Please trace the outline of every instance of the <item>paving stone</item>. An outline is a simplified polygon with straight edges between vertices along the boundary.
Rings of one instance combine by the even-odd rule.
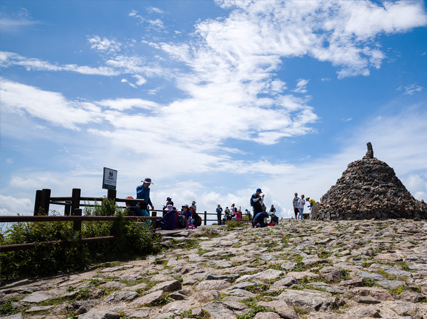
[[[38,291],[33,293],[21,300],[22,302],[35,303],[39,303],[53,298],[63,294],[66,292],[64,289],[51,289],[53,290],[42,291]]]
[[[337,306],[337,302],[336,298],[332,297],[326,293],[314,292],[303,290],[305,291],[297,290],[286,290],[279,295],[277,299],[286,301],[285,302],[289,305],[296,307],[305,309],[309,311],[326,311],[331,309]]]
[[[164,296],[164,292],[161,290],[159,290],[143,296],[138,298],[131,303],[132,306],[138,306],[151,305],[156,303]]]
[[[392,268],[387,268],[383,270],[388,274],[403,277],[411,277],[413,276],[412,273],[405,271],[399,270]]]
[[[88,312],[84,314],[78,316],[78,319],[119,319],[120,317],[120,315],[118,313],[110,311],[99,309],[93,309]]]
[[[198,291],[203,290],[222,290],[228,288],[231,284],[229,281],[225,280],[206,280],[201,282],[194,288]]]
[[[391,280],[384,280],[382,281],[378,281],[377,284],[382,287],[386,289],[396,289],[402,286],[404,286],[407,284],[403,281]]]
[[[30,313],[46,311],[51,309],[55,307],[55,306],[50,305],[52,306],[36,306],[32,307],[29,309],[24,312],[26,313]]]
[[[227,301],[223,302],[219,301],[214,301],[203,307],[202,308],[210,313],[212,319],[235,319],[237,315],[242,315],[246,314],[249,310],[244,304],[236,302],[231,302]]]
[[[250,292],[242,289],[234,289],[229,291],[225,294],[235,296],[248,298],[257,296],[256,295],[256,294]]]
[[[114,302],[115,303],[125,301],[130,301],[134,299],[138,296],[138,293],[133,291],[116,291],[109,295],[104,299],[104,302],[110,303]]]
[[[264,301],[258,302],[258,305],[266,307],[268,309],[275,310],[276,313],[280,315],[281,318],[294,319],[299,319],[298,315],[297,314],[293,308],[288,305],[285,301],[277,300],[273,301],[267,302]]]
[[[175,279],[172,279],[174,280],[159,283],[152,287],[149,291],[154,291],[161,290],[165,292],[170,292],[182,289],[181,282]]]
[[[363,271],[359,271],[358,274],[359,277],[366,279],[372,279],[378,281],[386,279],[382,276],[382,275],[374,273],[371,273]]]

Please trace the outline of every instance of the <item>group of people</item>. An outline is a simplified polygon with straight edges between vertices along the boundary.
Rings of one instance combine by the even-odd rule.
[[[305,200],[305,195],[301,195],[301,198],[298,197],[298,193],[295,193],[292,202],[295,215],[295,219],[300,220],[304,220],[304,216],[303,215],[306,203],[308,207],[311,211],[311,215],[310,213],[311,220],[317,220],[317,216],[318,208],[316,201],[312,198],[308,197]]]
[[[201,225],[202,220],[197,211],[196,201],[193,201],[191,206],[186,204],[181,206],[181,210],[177,210],[173,203],[172,198],[168,197],[166,203],[163,207],[163,216],[161,220],[156,221],[156,228],[166,229],[170,230],[178,228],[195,228]],[[252,224],[252,227],[259,227],[274,226],[279,223],[279,219],[276,214],[276,208],[272,204],[268,213],[264,201],[265,195],[259,187],[249,200],[253,211],[253,216],[247,208],[245,212]],[[152,183],[149,177],[140,182],[143,183],[136,188],[137,197],[140,201],[135,205],[127,204],[129,208],[130,214],[137,216],[150,216],[148,209],[149,205],[153,211],[155,209],[150,198],[150,189],[149,187]],[[306,200],[303,194],[300,199],[296,192],[292,202],[296,220],[304,220],[304,210],[306,203],[311,211],[311,220],[317,219],[318,206],[315,200],[309,197]],[[218,224],[220,225],[229,220],[241,221],[243,216],[242,210],[233,203],[230,208],[226,207],[224,211],[224,215],[222,217],[223,209],[219,203],[216,209]],[[134,198],[132,196],[128,196],[129,200]],[[151,221],[145,221],[149,226]]]
[[[241,209],[236,207],[234,203],[233,203],[230,208],[227,206],[224,211],[224,215],[222,219],[222,215],[223,209],[219,203],[217,207],[216,210],[217,215],[218,225],[224,224],[226,221],[231,220],[241,221],[242,219],[242,214]]]
[[[253,228],[258,227],[276,226],[279,222],[274,205],[272,204],[268,215],[266,207],[264,203],[265,194],[262,194],[262,189],[258,188],[255,193],[251,196],[250,203],[253,209],[253,213],[252,226]]]

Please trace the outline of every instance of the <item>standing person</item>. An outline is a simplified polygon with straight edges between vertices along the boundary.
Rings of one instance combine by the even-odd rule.
[[[298,219],[298,215],[300,204],[300,200],[298,196],[298,193],[295,193],[294,196],[296,197],[294,197],[292,202],[295,216],[295,219]]]
[[[307,197],[307,201],[310,203],[311,211],[311,220],[317,220],[318,216],[318,207],[316,202],[313,198]]]
[[[192,202],[192,206],[193,206],[195,211],[197,211],[196,201],[194,201]]]
[[[263,210],[262,202],[265,195],[263,193],[261,196],[262,191],[259,187],[254,194],[251,197],[250,203],[253,208],[254,215],[253,213],[253,215],[255,220],[255,216],[259,213],[264,211]]]
[[[271,205],[270,212],[271,213],[275,214],[276,212],[276,210],[274,206],[275,205]]]
[[[248,209],[247,210],[246,208],[245,213],[248,217],[248,219],[251,223],[252,221],[252,216]]]
[[[301,196],[299,208],[299,216],[300,220],[304,221],[304,217],[303,214],[306,201],[304,198],[305,198],[305,195],[302,194]]]
[[[140,181],[144,183],[143,184],[139,186],[137,186],[136,191],[137,195],[137,199],[144,199],[147,203],[147,204],[151,206],[151,210],[154,210],[154,207],[151,201],[150,196],[150,190],[149,186],[151,185],[151,178],[147,178],[143,181]]]
[[[219,203],[218,206],[216,209],[218,224],[219,225],[221,225],[221,215],[223,210],[221,206],[220,205]]]

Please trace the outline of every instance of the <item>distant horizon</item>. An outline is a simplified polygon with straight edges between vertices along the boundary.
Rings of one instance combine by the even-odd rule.
[[[266,206],[275,205],[279,217],[293,217],[292,200],[294,192],[319,200],[340,177],[348,164],[365,156],[367,142],[372,142],[375,157],[388,164],[415,198],[427,200],[427,77],[427,9],[425,1],[274,1],[262,2],[237,0],[177,1],[117,1],[99,2],[4,0],[0,12],[0,93],[1,119],[0,153],[0,215],[32,215],[36,189],[50,188],[53,196],[70,196],[72,188],[80,188],[83,196],[103,196],[107,192],[101,188],[104,166],[118,171],[118,197],[136,196],[135,189],[144,178],[152,178],[151,196],[155,209],[161,208],[169,195],[178,206],[196,201],[199,210],[213,212],[219,202],[224,208],[233,204],[250,209],[249,197],[260,187],[265,195]]]

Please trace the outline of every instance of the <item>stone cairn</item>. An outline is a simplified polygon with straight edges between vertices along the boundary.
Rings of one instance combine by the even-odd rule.
[[[319,206],[319,217],[322,219],[343,220],[366,219],[413,218],[427,219],[427,204],[423,201],[416,200],[397,177],[393,169],[384,162],[374,158],[372,143],[367,143],[368,150],[363,159],[350,163],[337,182],[326,194],[322,196]]]

